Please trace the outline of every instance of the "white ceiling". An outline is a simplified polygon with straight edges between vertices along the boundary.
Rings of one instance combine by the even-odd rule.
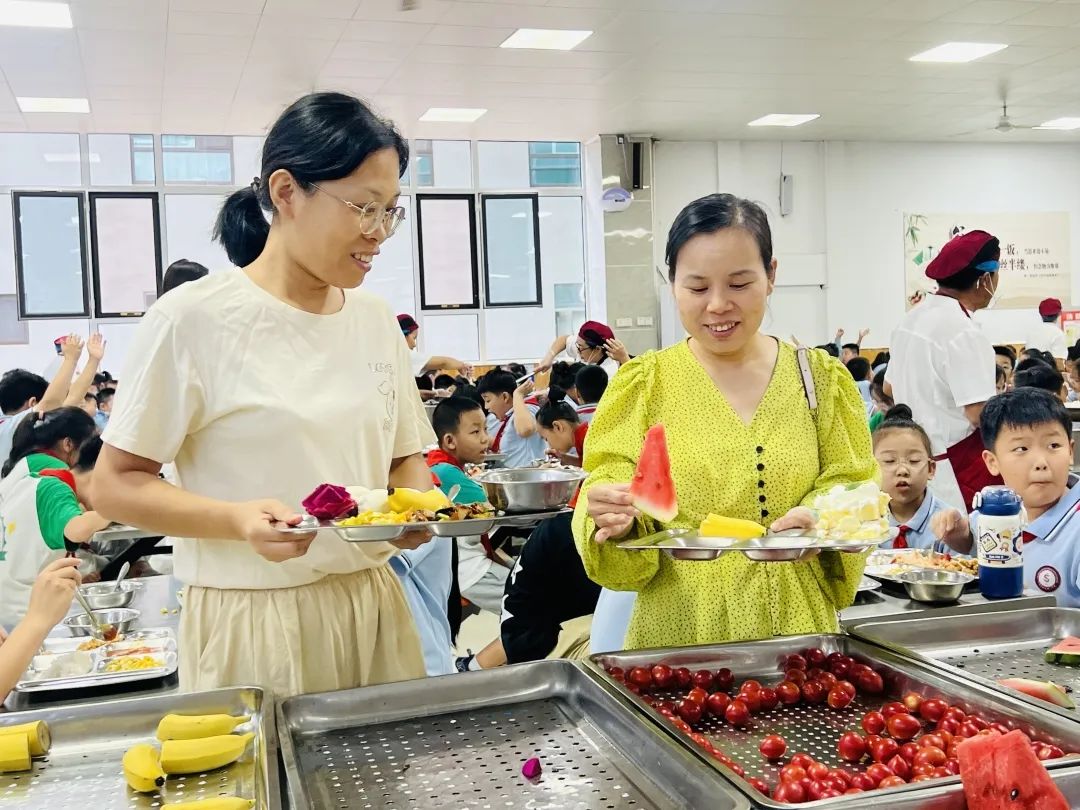
[[[1015,132],[1005,136],[989,131],[999,116],[999,84],[1007,83],[1012,118],[1023,125],[1080,113],[1080,0],[489,0],[421,0],[419,9],[403,13],[400,0],[71,0],[74,30],[0,28],[0,130],[259,134],[289,101],[312,88],[343,89],[372,99],[412,137],[587,138],[601,132],[647,133],[666,138],[943,139],[972,130],[986,130],[963,140],[1079,140],[1080,133]],[[518,27],[593,29],[595,34],[571,52],[503,50],[497,46]],[[1011,47],[975,63],[960,65],[911,64],[908,56],[949,40],[1003,42]],[[92,115],[21,114],[14,96],[87,96]],[[422,124],[417,119],[430,106],[488,108],[476,125]],[[770,112],[821,113],[819,121],[794,129],[746,129],[745,122]]]

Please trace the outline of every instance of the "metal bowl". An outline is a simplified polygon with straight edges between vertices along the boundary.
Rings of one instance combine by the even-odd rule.
[[[505,467],[507,459],[507,455],[503,453],[487,453],[483,458],[483,463],[487,465],[488,469],[500,469]]]
[[[487,472],[477,479],[484,488],[489,502],[499,511],[513,513],[552,511],[565,508],[586,476],[585,472],[553,469],[520,468]]]
[[[140,615],[140,611],[127,608],[119,608],[121,609],[96,610],[92,611],[100,623],[113,625],[119,633],[127,633],[132,625]],[[81,612],[63,619],[62,624],[67,627],[73,636],[92,636],[90,618]]]
[[[81,592],[92,609],[97,610],[102,610],[127,607],[133,600],[137,589],[129,583],[123,582],[119,591],[115,590],[115,582],[102,582],[79,587]]]
[[[973,576],[964,573],[932,569],[921,569],[907,572],[898,577],[904,584],[910,598],[916,601],[932,603],[954,602],[959,598],[965,586],[974,580]]]

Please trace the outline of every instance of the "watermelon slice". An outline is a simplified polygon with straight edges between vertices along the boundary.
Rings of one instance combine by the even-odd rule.
[[[1074,709],[1075,705],[1073,701],[1062,687],[1052,682],[1043,682],[1022,678],[998,679],[1000,685],[1019,691],[1034,698],[1054,704],[1063,708]]]
[[[1080,638],[1069,636],[1062,640],[1056,644],[1043,655],[1047,663],[1075,666],[1080,665]]]
[[[981,735],[964,740],[957,748],[961,777],[968,810],[1067,810],[1069,804],[1034,753],[1029,740],[1021,731],[1014,730],[1006,735]]]
[[[646,434],[643,447],[630,486],[630,493],[633,499],[633,504],[637,509],[661,523],[670,523],[679,514],[675,487],[671,472],[671,467],[664,426],[660,423],[649,429]]]

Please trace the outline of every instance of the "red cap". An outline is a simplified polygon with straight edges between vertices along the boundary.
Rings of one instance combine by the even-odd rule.
[[[594,321],[586,321],[579,330],[578,337],[585,342],[591,347],[596,348],[603,346],[606,341],[614,339],[614,334],[610,327],[600,322]]]
[[[413,317],[407,314],[399,314],[397,317],[398,322],[403,334],[407,336],[412,333],[419,330],[419,326]]]
[[[1038,309],[1040,316],[1044,317],[1059,316],[1062,310],[1062,305],[1061,301],[1055,298],[1048,298],[1040,302]]]
[[[945,244],[926,268],[925,274],[929,279],[938,280],[948,278],[985,261],[997,260],[1000,256],[1000,246],[997,238],[984,231],[973,230],[957,236]]]

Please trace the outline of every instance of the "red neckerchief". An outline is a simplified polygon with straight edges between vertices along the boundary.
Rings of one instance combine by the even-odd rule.
[[[464,471],[463,464],[455,457],[439,448],[428,452],[426,460],[429,467],[433,467],[438,464],[448,464]]]
[[[575,448],[578,454],[579,461],[583,463],[584,457],[584,452],[583,448],[585,440],[589,427],[588,423],[583,422],[575,428],[574,437]]]
[[[78,495],[76,481],[70,469],[55,468],[42,470],[39,475],[45,478],[45,476],[58,478],[69,486],[76,495]]]
[[[933,293],[941,297],[950,299],[956,302],[960,307],[966,317],[971,318],[971,313],[959,300],[946,295],[941,294],[940,292]]]

